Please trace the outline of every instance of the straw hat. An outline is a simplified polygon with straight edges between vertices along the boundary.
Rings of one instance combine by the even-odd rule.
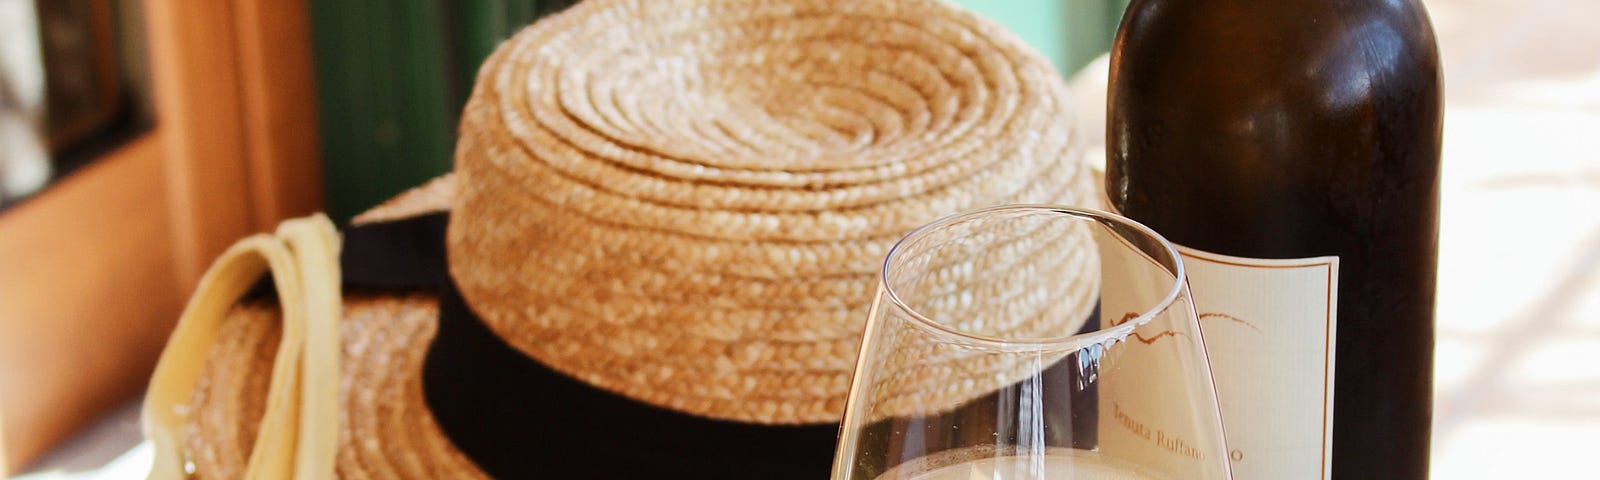
[[[1095,200],[1090,175],[1075,159],[1066,89],[1049,64],[1000,27],[936,0],[591,0],[527,28],[502,45],[484,64],[462,119],[455,172],[358,217],[367,225],[448,210],[448,275],[472,314],[510,350],[594,389],[674,415],[752,425],[829,425],[838,421],[881,261],[891,245],[912,228],[947,214],[1006,202],[1088,204]],[[482,476],[437,420],[422,381],[442,308],[436,293],[364,291],[343,296],[336,396],[338,423],[336,467],[340,476]],[[182,457],[203,477],[239,477],[261,449],[255,420],[271,413],[273,359],[282,355],[276,306],[246,302],[221,319],[181,418]],[[1083,302],[1068,315],[1051,315],[1021,328],[1075,331],[1093,302]],[[1060,300],[1000,296],[1009,311],[1062,312]],[[1005,379],[988,378],[948,392],[954,399],[979,396]],[[1041,265],[1037,270],[1077,281],[1078,272]]]

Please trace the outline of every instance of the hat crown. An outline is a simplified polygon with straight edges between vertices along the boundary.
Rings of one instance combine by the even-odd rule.
[[[1065,85],[1047,61],[993,23],[936,0],[835,1],[831,0],[593,0],[527,28],[502,45],[485,64],[463,117],[456,164],[459,185],[448,238],[452,272],[464,298],[494,331],[519,350],[566,374],[642,401],[700,415],[766,423],[830,422],[837,420],[879,265],[891,244],[910,229],[949,213],[1003,203],[1092,203],[1090,176],[1075,160]]]

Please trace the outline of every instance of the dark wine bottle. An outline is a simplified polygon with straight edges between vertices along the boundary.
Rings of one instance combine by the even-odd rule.
[[[1182,247],[1215,376],[1236,479],[1422,479],[1428,476],[1442,100],[1438,53],[1430,21],[1418,0],[1134,0],[1126,12],[1113,47],[1109,80],[1106,191],[1112,208],[1157,230]]]

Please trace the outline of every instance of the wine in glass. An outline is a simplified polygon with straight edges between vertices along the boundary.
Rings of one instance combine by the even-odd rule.
[[[1081,479],[1229,479],[1229,466],[1214,389],[1181,262],[1173,246],[1145,226],[1108,213],[1067,207],[1022,205],[991,208],[945,218],[912,232],[889,252],[867,325],[850,391],[832,478],[914,480],[1058,478]]]

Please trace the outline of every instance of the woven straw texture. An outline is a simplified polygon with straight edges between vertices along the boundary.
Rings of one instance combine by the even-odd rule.
[[[340,327],[342,339],[339,397],[340,409],[336,474],[341,478],[488,478],[451,444],[426,408],[421,381],[422,362],[437,327],[437,299],[426,295],[367,295],[346,295],[345,318]],[[194,464],[195,478],[241,479],[265,406],[272,360],[278,346],[280,314],[275,304],[262,303],[237,306],[223,325],[191,402],[185,456]]]
[[[935,0],[595,0],[520,32],[494,53],[483,68],[463,117],[456,164],[458,194],[449,234],[451,269],[466,299],[498,335],[533,358],[591,384],[652,404],[698,415],[761,423],[824,423],[838,420],[880,263],[893,242],[913,228],[948,213],[1007,202],[1090,204],[1090,174],[1075,161],[1065,88],[1049,64],[1000,27]]]

